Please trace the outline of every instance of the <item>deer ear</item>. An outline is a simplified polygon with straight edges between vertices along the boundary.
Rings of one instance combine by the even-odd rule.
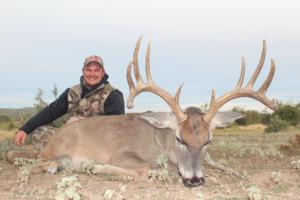
[[[218,127],[223,128],[234,122],[238,119],[240,119],[246,117],[242,114],[237,112],[217,112],[212,120],[210,125],[211,127],[211,129],[218,128]]]
[[[169,128],[175,130],[177,129],[177,121],[175,115],[171,112],[144,112],[146,113],[142,113],[139,115],[139,119],[141,119],[145,121],[151,125],[152,126],[159,129]]]

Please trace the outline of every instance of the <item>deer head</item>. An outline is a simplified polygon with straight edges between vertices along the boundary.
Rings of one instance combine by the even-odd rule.
[[[265,94],[273,78],[275,70],[275,64],[273,60],[271,60],[271,68],[267,78],[262,85],[257,91],[253,91],[253,86],[263,66],[266,53],[266,41],[263,42],[263,49],[259,63],[254,73],[246,86],[247,87],[242,87],[245,73],[245,63],[244,58],[242,59],[241,72],[238,82],[233,90],[217,98],[213,89],[210,106],[207,112],[203,112],[199,109],[191,106],[183,111],[180,106],[179,101],[179,97],[182,86],[182,84],[177,90],[175,97],[154,83],[151,76],[150,67],[150,45],[148,44],[146,55],[146,72],[147,82],[144,82],[139,71],[138,54],[142,37],[140,37],[137,42],[134,52],[133,59],[129,64],[127,70],[127,79],[130,91],[130,94],[127,100],[127,107],[132,109],[134,98],[142,92],[151,92],[161,97],[169,106],[176,117],[176,124],[175,129],[176,141],[174,140],[176,144],[176,159],[179,171],[186,186],[198,186],[204,183],[204,177],[202,171],[202,161],[206,146],[209,144],[212,138],[211,128],[213,119],[217,112],[224,104],[233,99],[243,97],[249,97],[257,100],[273,110],[277,109],[277,105],[274,100],[272,101],[267,98]],[[132,66],[133,68],[136,81],[136,86],[132,79],[131,74]]]

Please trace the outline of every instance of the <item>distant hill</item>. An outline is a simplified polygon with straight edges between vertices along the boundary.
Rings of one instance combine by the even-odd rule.
[[[27,107],[23,108],[19,108],[17,109],[9,108],[0,108],[0,116],[3,115],[7,116],[11,119],[16,119],[20,117],[29,116],[30,116],[36,113],[36,109],[33,107]]]

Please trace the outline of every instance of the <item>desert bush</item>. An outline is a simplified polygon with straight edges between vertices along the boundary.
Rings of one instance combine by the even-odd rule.
[[[103,195],[104,199],[108,199],[121,200],[126,199],[123,197],[123,193],[126,191],[126,187],[128,186],[124,185],[120,185],[118,189],[114,190],[115,189],[109,189],[105,190]]]
[[[55,185],[57,185],[56,190],[57,188],[55,200],[80,200],[81,198],[81,194],[77,191],[81,188],[81,184],[77,178],[77,176],[67,176],[69,177],[64,177]]]
[[[268,113],[263,113],[256,111],[251,110],[249,111],[244,110],[236,107],[232,109],[232,111],[237,112],[243,113],[245,117],[236,121],[235,124],[240,125],[262,124],[267,125],[265,132],[277,132],[285,129],[289,126],[294,126],[300,123],[300,103],[296,104],[288,103],[280,103],[279,101],[279,109],[272,114]]]
[[[279,109],[273,114],[278,116],[283,120],[287,121],[292,125],[297,125],[300,121],[300,106],[298,103],[297,105],[289,104],[280,103],[279,105]]]
[[[155,161],[155,164],[157,169],[151,170],[148,171],[148,176],[149,180],[156,182],[162,183],[166,183],[170,182],[170,175],[168,171],[168,159],[167,155],[163,154],[159,155],[158,155]]]
[[[13,130],[15,127],[15,125],[13,121],[10,121],[8,124],[8,130]]]
[[[0,123],[5,123],[10,122],[10,118],[8,116],[4,115],[0,115]]]
[[[272,132],[277,132],[285,129],[289,126],[291,125],[290,122],[287,121],[282,119],[277,115],[273,115],[270,119],[270,121],[268,125],[265,130],[265,132],[269,133]]]
[[[15,124],[14,123],[8,116],[4,115],[0,115],[0,128],[4,130],[11,130],[15,128]]]
[[[247,111],[242,109],[236,108],[235,108],[231,111],[243,113],[242,114],[246,117],[236,120],[236,124],[238,125],[242,125],[244,126],[254,124],[261,124],[259,123],[266,124],[268,122],[268,118],[272,115],[268,113],[262,113],[257,111],[251,110]]]
[[[256,185],[252,185],[250,186],[246,189],[247,191],[247,199],[250,200],[261,200],[263,195],[262,196],[262,192],[260,188],[259,189]]]
[[[33,167],[38,165],[40,161],[40,160],[35,159],[21,158],[16,158],[13,165],[15,166],[19,166],[21,167],[19,170],[17,182],[21,185],[20,186],[24,187],[28,186],[29,181],[32,170]]]
[[[8,151],[15,150],[20,150],[21,148],[16,146],[16,145],[12,143],[9,139],[7,139],[0,142],[0,160],[4,160],[6,159],[6,155]]]

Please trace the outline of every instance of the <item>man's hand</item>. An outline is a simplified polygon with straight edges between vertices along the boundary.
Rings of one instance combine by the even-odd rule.
[[[27,136],[27,134],[22,130],[20,130],[20,132],[19,130],[15,136],[14,143],[18,146],[19,146],[23,145]]]

